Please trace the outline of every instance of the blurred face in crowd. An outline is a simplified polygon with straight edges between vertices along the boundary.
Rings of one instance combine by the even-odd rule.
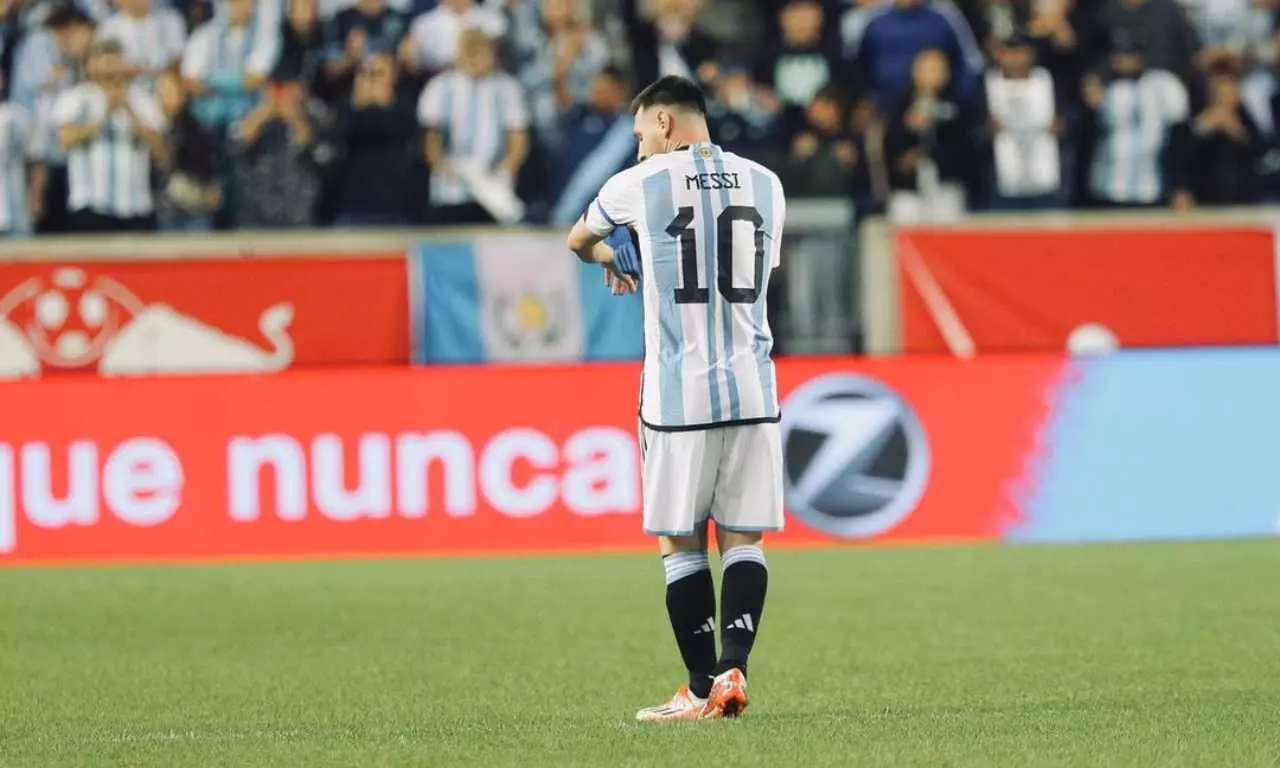
[[[874,100],[870,99],[861,99],[853,107],[850,114],[850,122],[852,129],[858,133],[864,133],[880,122],[880,116],[878,108]]]
[[[52,30],[53,35],[59,47],[65,54],[74,59],[79,60],[84,58],[93,39],[94,29],[90,24],[73,24],[65,28]]]
[[[948,59],[938,50],[928,50],[919,54],[913,65],[913,79],[917,89],[923,92],[935,94],[943,90],[951,78]]]
[[[92,57],[88,63],[87,70],[89,76],[105,90],[117,92],[126,88],[130,85],[131,77],[123,57],[118,53],[101,53]]]
[[[1028,76],[1034,64],[1035,56],[1034,51],[1031,46],[1023,44],[1015,44],[1002,47],[999,54],[999,62],[1003,72],[1007,77],[1022,78]]]
[[[1210,100],[1214,105],[1233,109],[1239,108],[1240,100],[1240,89],[1239,82],[1233,74],[1220,73],[1212,76],[1209,82],[1209,94]]]
[[[626,98],[625,87],[617,78],[608,73],[601,73],[594,78],[591,84],[589,98],[590,106],[597,111],[609,114],[618,114],[625,106]]]
[[[471,77],[483,77],[493,72],[495,64],[495,57],[492,44],[486,36],[478,30],[470,29],[465,31],[460,35],[457,61],[458,67],[463,73]]]
[[[792,0],[781,11],[780,22],[785,42],[793,46],[815,46],[821,39],[824,14],[822,6],[814,0]]]
[[[234,26],[243,26],[248,24],[253,13],[255,0],[225,0],[228,17]]]
[[[166,71],[157,78],[156,83],[157,97],[160,105],[165,114],[171,117],[180,113],[185,103],[185,92],[179,76],[171,71]]]
[[[834,99],[827,96],[819,95],[813,99],[806,109],[806,118],[810,125],[825,134],[833,135],[840,133],[842,113],[841,105]]]
[[[117,4],[121,11],[130,16],[137,18],[143,17],[150,13],[152,5],[151,0],[117,0]]]
[[[382,14],[386,8],[385,0],[358,0],[357,7],[364,15],[371,16],[376,16]]]
[[[574,5],[574,0],[542,0],[541,7],[541,14],[544,24],[550,29],[559,29],[570,26],[574,22],[576,15]]]
[[[441,5],[455,13],[461,14],[470,10],[474,5],[474,0],[442,0]]]
[[[288,7],[288,17],[290,22],[295,28],[304,29],[309,28],[317,22],[318,16],[317,0],[290,0]]]
[[[734,67],[729,67],[715,80],[715,90],[717,99],[723,104],[736,111],[744,111],[751,108],[755,85],[749,73],[745,70]]]

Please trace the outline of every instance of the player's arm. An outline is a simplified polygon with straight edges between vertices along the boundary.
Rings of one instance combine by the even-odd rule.
[[[598,234],[590,229],[584,216],[577,221],[569,233],[567,244],[568,248],[577,255],[580,260],[585,263],[596,263],[604,265],[611,265],[614,261],[613,251],[604,241],[606,236]]]
[[[630,200],[632,196],[628,192],[626,178],[620,174],[613,177],[606,182],[598,195],[591,203],[581,218],[575,223],[568,236],[567,247],[585,263],[597,263],[607,266],[615,264],[613,250],[604,242],[617,228],[627,226],[632,220]]]

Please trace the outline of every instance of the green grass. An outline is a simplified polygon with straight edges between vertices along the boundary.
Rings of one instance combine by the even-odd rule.
[[[770,599],[752,670],[753,707],[741,721],[665,727],[633,724],[634,710],[667,697],[682,676],[663,610],[661,566],[655,557],[363,562],[210,567],[0,571],[0,766],[380,766],[384,765],[653,766],[1255,766],[1280,764],[1280,541],[1075,548],[982,548],[772,553]]]

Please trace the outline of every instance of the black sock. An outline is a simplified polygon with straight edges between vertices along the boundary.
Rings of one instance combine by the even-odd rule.
[[[663,558],[667,581],[666,602],[668,613],[681,655],[689,674],[690,693],[705,699],[710,692],[712,671],[716,663],[716,648],[714,624],[715,610],[715,592],[707,554],[703,552],[679,552]]]
[[[713,672],[717,675],[734,668],[741,669],[746,674],[747,662],[759,629],[767,591],[768,571],[763,552],[758,546],[739,546],[731,549],[722,555],[723,570],[721,604],[722,650],[720,660]]]

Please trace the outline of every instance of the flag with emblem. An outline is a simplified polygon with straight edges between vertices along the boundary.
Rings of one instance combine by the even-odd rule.
[[[413,313],[413,351],[415,363],[550,362],[639,359],[643,356],[642,309],[638,295],[615,298],[604,284],[600,267],[581,264],[564,246],[563,236],[546,234],[480,236],[468,241],[423,243],[411,259],[411,294]]]

